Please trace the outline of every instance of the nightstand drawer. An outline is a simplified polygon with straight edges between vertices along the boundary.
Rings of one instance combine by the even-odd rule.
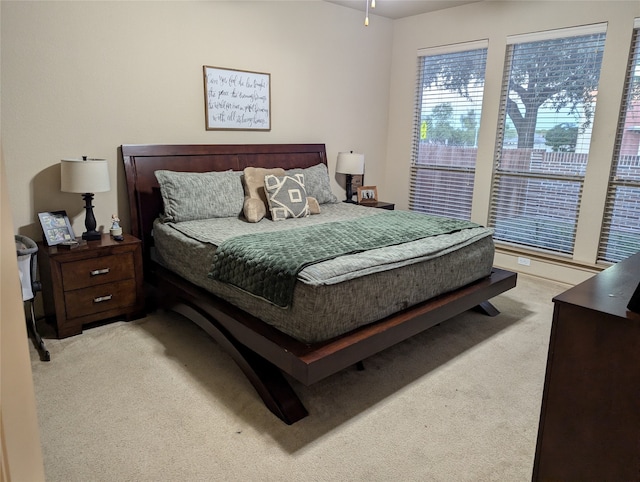
[[[61,266],[63,285],[64,291],[68,291],[111,282],[127,279],[132,277],[134,272],[134,257],[132,252],[124,253],[82,260],[73,262],[63,263]]]
[[[136,283],[134,279],[95,286],[87,288],[70,291],[65,293],[65,304],[67,312],[67,318],[75,318],[114,309],[122,308],[135,305],[136,301]]]

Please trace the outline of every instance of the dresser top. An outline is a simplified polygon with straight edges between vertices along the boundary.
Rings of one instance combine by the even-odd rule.
[[[626,307],[632,295],[640,283],[640,252],[612,266],[598,274],[555,297],[554,302],[567,303],[623,318],[640,321],[640,314],[629,311]]]

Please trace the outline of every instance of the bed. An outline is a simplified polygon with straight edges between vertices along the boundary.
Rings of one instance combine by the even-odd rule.
[[[422,215],[406,212],[391,212],[339,202],[330,191],[325,144],[258,144],[254,145],[122,145],[121,150],[127,182],[132,234],[142,240],[145,278],[158,305],[179,312],[202,327],[232,356],[259,394],[269,410],[289,425],[309,415],[286,377],[308,385],[351,366],[362,367],[363,359],[467,310],[476,308],[493,317],[499,313],[487,300],[515,286],[517,274],[492,267],[494,245],[489,229],[455,220],[435,226]],[[291,265],[251,268],[251,275],[239,270],[246,248],[263,250],[261,257],[274,264],[271,245],[286,253]],[[280,209],[278,193],[293,191],[287,182],[303,187],[295,217],[275,221],[283,211],[290,214],[292,208]],[[266,216],[255,213],[255,189],[250,187],[254,177],[267,188]],[[410,232],[398,242],[400,226],[412,225]],[[183,192],[198,193],[186,205]],[[313,262],[299,261],[313,255]]]

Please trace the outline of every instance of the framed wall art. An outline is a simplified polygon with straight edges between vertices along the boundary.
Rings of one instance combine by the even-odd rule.
[[[75,236],[68,217],[65,211],[55,211],[53,212],[47,212],[39,213],[38,215],[44,236],[47,245],[52,246],[75,240]]]
[[[221,68],[212,66],[203,66],[205,103],[206,130],[248,130],[271,131],[270,88],[270,74],[264,73]]]

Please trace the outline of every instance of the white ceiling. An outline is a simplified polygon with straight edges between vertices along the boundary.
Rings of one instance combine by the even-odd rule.
[[[376,0],[376,8],[369,10],[370,14],[377,15],[393,19],[401,18],[430,12],[467,4],[478,2],[483,0]],[[367,0],[325,0],[325,1],[365,12]]]

